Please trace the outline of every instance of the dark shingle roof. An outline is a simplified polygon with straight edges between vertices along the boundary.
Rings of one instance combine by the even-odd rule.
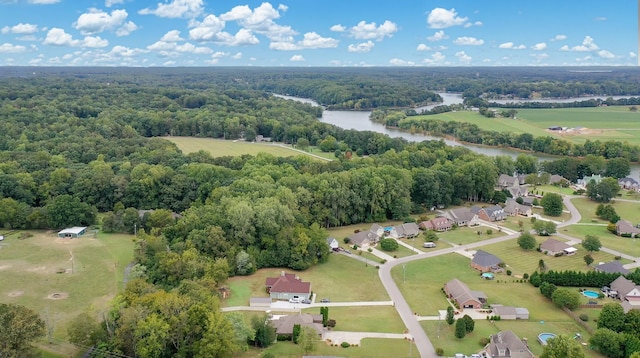
[[[485,267],[489,267],[494,266],[499,264],[499,263],[503,261],[494,255],[489,253],[482,250],[477,250],[473,258],[472,262],[480,266]]]

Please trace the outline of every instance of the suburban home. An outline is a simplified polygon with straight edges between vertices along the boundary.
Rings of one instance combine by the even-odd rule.
[[[375,223],[371,225],[370,230],[364,230],[354,234],[349,237],[351,244],[356,245],[361,248],[366,248],[375,245],[380,239],[384,234],[384,228],[379,225],[379,224]]]
[[[270,137],[265,137],[262,135],[256,135],[255,140],[255,142],[271,142],[272,140],[272,138]]]
[[[419,235],[420,231],[418,225],[415,223],[405,223],[403,224],[397,225],[391,228],[386,236],[396,239],[403,238],[413,238]]]
[[[445,293],[449,299],[456,303],[458,308],[462,309],[467,308],[472,308],[477,309],[482,308],[487,301],[487,296],[483,292],[470,290],[466,284],[457,279],[453,279],[445,284],[444,289]]]
[[[445,217],[436,217],[436,218],[421,222],[419,225],[420,228],[424,230],[432,230],[441,232],[450,230],[452,227],[452,222]]]
[[[320,314],[297,314],[295,315],[288,315],[282,316],[277,319],[272,320],[272,323],[276,330],[276,334],[282,336],[291,336],[293,333],[293,327],[297,324],[303,327],[309,327],[315,330],[318,335],[323,335],[324,329],[322,322],[323,316]]]
[[[520,183],[519,179],[517,177],[508,175],[506,174],[501,174],[498,179],[498,186],[504,188],[506,188],[519,185]]]
[[[331,250],[335,251],[339,249],[339,243],[335,238],[331,237],[330,237],[326,239],[327,243]]]
[[[72,227],[70,228],[66,228],[58,232],[57,236],[60,238],[78,238],[86,233],[86,231],[87,227]]]
[[[577,249],[563,242],[551,238],[540,244],[540,251],[550,256],[571,255],[576,253]]]
[[[513,198],[522,197],[529,195],[528,188],[523,186],[514,186],[512,187],[508,187],[507,190],[511,195]]]
[[[484,347],[484,352],[480,352],[480,356],[507,358],[534,358],[534,354],[530,351],[526,342],[522,340],[511,331],[502,331],[490,336],[488,345]]]
[[[444,216],[459,227],[464,226],[475,226],[479,224],[479,220],[478,215],[473,213],[469,208],[463,207],[462,208],[452,209],[445,212]]]
[[[508,198],[505,205],[504,210],[505,214],[511,216],[521,215],[522,216],[527,216],[527,217],[532,215],[532,207],[520,204],[513,198]]]
[[[504,306],[499,304],[491,305],[492,311],[492,315],[500,316],[500,320],[529,320],[529,313],[528,309],[524,308],[508,306]]]
[[[484,272],[500,271],[502,270],[498,265],[503,261],[494,255],[489,253],[482,250],[477,250],[473,257],[471,263],[471,267],[479,271]]]
[[[621,301],[621,304],[626,312],[631,309],[640,309],[640,286],[636,285],[633,281],[627,279],[621,275],[615,280],[611,283],[609,292],[608,293],[610,297],[617,298]]]
[[[634,179],[629,177],[625,177],[625,178],[618,179],[618,182],[621,188],[628,190],[634,190],[636,191],[640,189],[640,183],[638,183],[638,181]]]
[[[523,197],[523,205],[529,206],[533,207],[533,203],[535,199],[534,197]]]
[[[479,219],[492,222],[506,220],[506,215],[504,211],[504,208],[497,204],[495,205],[482,208],[474,206],[469,210],[473,213],[477,215]]]
[[[594,269],[599,272],[614,273],[618,273],[623,275],[627,275],[629,272],[629,270],[623,267],[622,263],[618,262],[620,261],[614,260],[616,261],[612,261],[605,263],[601,263],[595,266]]]
[[[266,278],[266,289],[269,294],[271,299],[284,300],[288,300],[293,298],[297,298],[302,300],[306,300],[310,299],[311,293],[311,282],[303,282],[296,274],[288,274],[282,271],[280,276],[271,278]]]
[[[585,186],[591,182],[593,180],[597,185],[603,179],[601,175],[592,175],[590,176],[586,176],[581,179],[578,179],[578,184]]]
[[[552,184],[563,184],[569,182],[567,179],[560,175],[554,174],[550,176],[549,183]]]
[[[634,238],[640,236],[640,229],[636,227],[633,226],[629,221],[623,220],[619,220],[616,224],[616,231],[617,235],[622,236],[626,236]]]

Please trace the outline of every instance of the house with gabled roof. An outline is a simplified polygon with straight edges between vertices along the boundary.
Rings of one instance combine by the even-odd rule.
[[[520,204],[512,198],[508,198],[505,205],[504,210],[505,214],[509,216],[517,216],[515,215],[527,216],[527,217],[532,215],[532,207]]]
[[[469,210],[473,213],[477,215],[479,219],[492,222],[506,220],[506,213],[504,212],[504,208],[497,204],[483,208],[476,206],[474,206]]]
[[[620,262],[616,260],[604,263],[597,264],[599,265],[594,266],[594,269],[599,272],[614,273],[618,273],[623,275],[627,275],[630,271],[623,266],[621,262]]]
[[[464,226],[475,226],[479,224],[479,220],[478,215],[474,213],[468,208],[462,207],[463,208],[452,209],[444,212],[444,216],[450,220],[459,227]]]
[[[608,294],[612,297],[618,298],[623,303],[621,303],[626,312],[631,309],[640,309],[640,286],[636,285],[633,281],[629,280],[622,275],[612,282],[610,286],[610,290]]]
[[[480,355],[493,358],[533,358],[535,357],[528,347],[527,343],[517,336],[511,331],[501,331],[489,337],[489,342]]]
[[[452,222],[448,218],[444,217],[438,217],[425,221],[424,221],[419,224],[419,227],[424,230],[432,230],[441,232],[450,230],[452,227]]]
[[[318,335],[322,335],[324,331],[323,323],[323,316],[320,314],[304,314],[300,313],[300,314],[282,316],[277,319],[272,320],[272,323],[276,330],[276,335],[289,336],[293,335],[293,328],[297,323],[301,327],[308,327],[314,330]]]
[[[336,239],[332,237],[328,237],[326,240],[327,243],[331,250],[337,250],[339,247],[339,243]]]
[[[504,188],[515,186],[520,184],[519,179],[516,177],[505,174],[501,174],[498,179],[498,186]]]
[[[403,238],[413,238],[419,235],[420,231],[418,225],[415,223],[406,223],[398,225],[391,228],[386,236],[396,239]]]
[[[550,176],[549,183],[552,184],[560,183],[561,184],[569,181],[561,175],[554,174]]]
[[[279,277],[267,277],[265,283],[267,291],[270,295],[270,299],[287,300],[294,298],[302,300],[306,300],[310,299],[311,293],[311,282],[303,282],[296,274],[289,274],[282,271]]]
[[[511,195],[511,196],[515,198],[520,197],[524,197],[530,194],[527,187],[523,186],[514,186],[512,187],[507,188],[507,190]]]
[[[621,188],[628,190],[636,190],[640,189],[640,183],[638,183],[638,181],[633,178],[629,177],[625,177],[625,178],[618,179],[618,182]]]
[[[477,250],[473,257],[471,263],[471,267],[479,271],[484,272],[498,271],[502,269],[498,266],[503,261],[496,256],[482,250]]]
[[[619,220],[616,224],[616,231],[617,235],[622,236],[626,236],[634,238],[640,236],[640,229],[636,227],[633,226],[629,221],[623,220]]]
[[[370,230],[365,230],[352,234],[349,238],[351,244],[356,245],[361,248],[367,248],[376,244],[384,234],[385,231],[383,227],[376,223],[371,225]]]
[[[550,238],[544,242],[540,244],[540,251],[550,256],[571,255],[575,254],[577,250],[572,246],[560,241]]]
[[[487,301],[487,297],[482,291],[473,291],[468,288],[468,286],[458,279],[452,279],[445,284],[444,289],[445,293],[449,299],[455,302],[457,306],[462,309],[467,308],[476,308],[474,309],[482,308]]]

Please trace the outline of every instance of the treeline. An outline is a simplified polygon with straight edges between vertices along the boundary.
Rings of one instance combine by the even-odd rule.
[[[535,272],[530,276],[529,281],[533,286],[538,287],[544,282],[562,287],[568,286],[575,287],[595,287],[600,288],[604,286],[608,286],[621,275],[618,273],[614,273],[600,272],[592,270],[586,272],[576,271],[555,271],[551,270],[546,272]],[[639,273],[627,276],[631,280],[637,280],[639,277]]]
[[[482,106],[486,107],[509,108],[527,108],[536,109],[559,108],[571,108],[594,107],[598,107],[603,105],[612,106],[631,106],[640,105],[640,97],[633,97],[614,99],[611,96],[603,100],[601,99],[591,99],[582,101],[564,102],[541,102],[537,101],[525,102],[519,102],[499,103],[483,100],[478,107]]]

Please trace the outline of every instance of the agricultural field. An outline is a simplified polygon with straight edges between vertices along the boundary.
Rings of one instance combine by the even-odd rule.
[[[335,158],[334,153],[328,153],[322,152],[316,148],[311,148],[307,151],[300,151],[289,146],[285,146],[278,143],[254,143],[243,141],[236,141],[207,138],[183,137],[162,137],[177,145],[180,150],[186,154],[197,152],[203,150],[209,153],[214,157],[228,156],[255,155],[259,153],[265,153],[280,157],[285,157],[303,155],[307,155],[319,160],[314,155],[330,160]]]
[[[95,237],[90,233],[78,239],[58,239],[55,232],[29,231],[33,236],[20,240],[20,233],[9,235],[0,245],[0,270],[3,276],[0,282],[0,302],[20,304],[32,309],[53,327],[53,340],[58,342],[66,339],[66,325],[72,318],[83,312],[95,314],[104,312],[107,308],[110,300],[122,289],[124,269],[133,259],[134,244],[131,235],[113,234],[99,234]],[[46,348],[66,356],[75,349],[67,345],[47,344]]]
[[[640,118],[640,112],[631,112],[627,106],[611,106],[609,107],[569,108],[547,109],[517,109],[517,119],[501,118],[487,118],[476,112],[466,111],[451,112],[430,116],[424,116],[424,118],[474,123],[482,129],[503,132],[510,132],[518,134],[529,133],[535,137],[540,136],[550,136],[558,138],[562,138],[575,143],[582,143],[587,139],[605,141],[611,140],[626,141],[632,144],[640,144],[640,133],[637,123]],[[571,128],[584,127],[583,131],[562,134],[546,130],[552,126],[558,126]],[[614,122],[616,127],[611,127]],[[498,108],[499,113],[502,108]]]

